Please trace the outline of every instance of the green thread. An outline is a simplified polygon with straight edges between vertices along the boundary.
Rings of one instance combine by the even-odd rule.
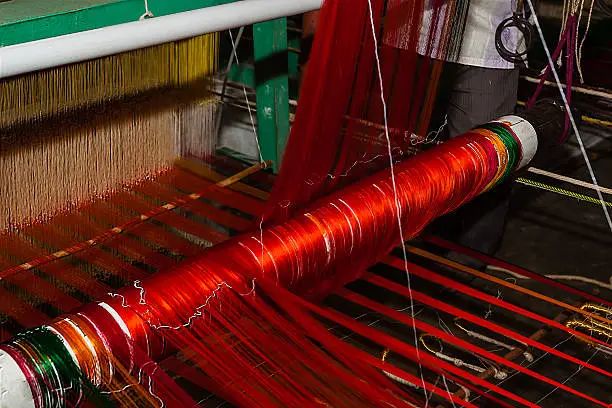
[[[504,171],[504,173],[500,179],[496,184],[497,185],[506,179],[517,167],[520,159],[520,147],[515,137],[510,131],[500,124],[492,123],[487,123],[481,127],[495,133],[500,139],[506,148],[508,155],[508,162]]]
[[[570,191],[535,181],[523,178],[518,178],[516,181],[523,184],[538,188],[573,198],[583,201],[589,202],[595,204],[601,204],[600,200],[596,198],[582,194]],[[602,202],[607,206],[612,208],[612,203],[607,201]]]
[[[26,349],[33,353],[30,362],[36,373],[36,379],[40,386],[42,391],[43,406],[57,406],[58,402],[64,405],[68,402],[74,404],[86,397],[98,407],[112,407],[111,403],[100,392],[86,377],[75,363],[65,345],[57,335],[45,327],[30,330],[18,335],[13,341],[21,349]]]

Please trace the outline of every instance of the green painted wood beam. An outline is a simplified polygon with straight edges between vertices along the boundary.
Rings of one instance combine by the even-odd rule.
[[[83,31],[129,22],[136,21],[145,11],[144,0],[12,0],[7,2],[0,2],[0,46],[6,46]],[[149,9],[156,16],[160,16],[234,2],[236,0],[149,0]]]
[[[255,71],[253,65],[249,64],[241,64],[239,65],[232,65],[229,72],[229,80],[233,82],[239,83],[251,88],[253,88],[256,86],[255,79]]]
[[[258,132],[261,150],[264,160],[274,160],[274,170],[277,171],[280,165],[289,132],[289,105],[288,56],[287,19],[283,18],[254,25],[253,29],[256,85]]]
[[[300,53],[301,39],[301,33],[297,33],[293,31],[288,31],[289,59],[289,65],[288,69],[289,75],[289,93],[290,99],[297,99],[299,83],[298,84],[299,72]]]

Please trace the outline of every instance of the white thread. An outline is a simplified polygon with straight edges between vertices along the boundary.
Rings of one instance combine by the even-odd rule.
[[[193,321],[203,315],[201,309],[206,308],[212,299],[218,299],[217,294],[224,287],[233,290],[233,287],[225,282],[218,283],[217,286],[206,299],[204,303],[196,308],[194,313],[190,316],[184,324],[180,324],[176,326],[172,326],[160,324],[153,324],[149,319],[147,322],[151,328],[158,330],[164,329],[177,330],[184,328],[188,328],[192,325]],[[117,293],[109,293],[107,294],[111,297],[121,297],[121,306],[124,308],[132,308],[126,301],[125,296]],[[255,293],[256,288],[255,279],[252,279],[252,289],[246,293],[237,293],[241,296],[248,296]],[[148,307],[144,299],[145,293],[144,288],[136,286],[135,282],[135,287],[141,290],[139,304],[144,305]]]
[[[478,373],[484,373],[487,369],[467,362],[457,357],[453,357],[442,352],[443,350],[433,353],[436,357],[440,359],[451,363],[460,368],[464,367]],[[506,379],[508,375],[505,371],[496,369],[496,367],[492,366],[494,373],[494,378],[498,380],[502,380]],[[483,360],[479,358],[480,361],[484,364]],[[452,334],[452,332],[448,334]]]
[[[484,316],[484,319],[488,319],[493,313],[493,308],[491,304],[489,304],[488,307],[488,309]],[[498,293],[496,297],[496,299],[502,299],[502,290],[500,289],[498,289]]]
[[[542,31],[532,0],[527,0],[541,41],[543,46],[553,75],[566,110],[582,154],[585,160],[586,165],[593,183],[596,187],[597,194],[601,204],[606,220],[611,231],[612,231],[612,220],[611,218],[596,177],[592,167],[585,147],[579,132],[570,106],[568,102],[562,86],[549,49]]]
[[[452,363],[456,366],[460,368],[464,367],[479,373],[486,371],[486,369],[466,362],[459,358],[455,358],[447,355],[441,352],[436,352],[434,355],[440,359]]]
[[[404,385],[412,388],[416,390],[420,390],[422,388],[417,385],[402,378],[390,373],[386,371],[383,371],[383,374],[387,376],[390,379]],[[409,402],[405,401],[409,406],[413,407],[418,408],[417,406]]]
[[[145,363],[139,368],[138,373],[137,382],[130,384],[128,384],[119,389],[104,391],[100,391],[101,394],[105,394],[107,395],[125,392],[130,388],[139,385],[143,382],[144,375],[144,371],[147,366],[155,363],[151,361]],[[157,368],[151,374],[152,376]]]
[[[602,346],[596,346],[596,350],[605,354],[611,357],[612,357],[612,348],[610,348]]]
[[[469,336],[477,339],[506,349],[511,351],[515,349],[515,347],[487,336],[474,331],[463,328],[466,333]],[[533,355],[525,350],[522,354],[527,362],[533,362]],[[527,346],[523,343],[520,343],[524,346]]]
[[[383,157],[383,154],[378,154],[366,159],[366,155],[365,152],[362,156],[362,160],[358,160],[353,163],[345,172],[336,176],[328,173],[325,178],[328,178],[332,180],[342,177],[346,177],[350,176],[350,172],[359,165],[363,164],[367,164],[371,163],[380,158]],[[320,177],[316,178],[314,174],[310,176],[310,178],[305,180],[305,183],[310,186],[312,186],[323,181],[325,179]],[[397,147],[393,147],[391,151],[397,151],[399,157],[404,155],[404,151]]]
[[[148,18],[153,18],[154,16],[152,12],[150,11],[148,3],[148,0],[144,0],[145,12],[144,14],[140,16],[139,20],[144,20]]]
[[[465,394],[464,400],[467,402],[469,402],[469,399],[471,395],[471,391],[466,387],[462,385],[459,384],[459,386],[464,392],[464,396]]]
[[[448,395],[449,396],[449,400],[454,408],[456,408],[456,406],[453,400],[453,396],[450,391],[447,381],[446,376],[442,375],[442,380]],[[427,400],[426,403],[425,408],[427,408],[429,403],[429,400]]]
[[[422,388],[421,387],[411,382],[400,377],[390,373],[386,371],[383,371],[384,374],[391,379],[402,384],[418,390]]]
[[[128,370],[129,371],[133,370],[134,360],[134,351],[133,338],[130,332],[128,327],[124,321],[121,317],[111,306],[104,302],[101,302],[97,304],[112,316],[114,321],[116,322],[127,339],[128,346],[130,358],[130,364]]]
[[[563,32],[565,28],[567,20],[567,16],[566,16],[568,8],[568,1],[564,0],[563,3],[562,15],[561,24],[558,41],[561,41]]]
[[[551,353],[547,352],[541,356],[537,359],[525,366],[527,367],[524,368],[529,368],[537,363],[545,357],[549,355]],[[509,380],[515,376],[521,373],[520,371],[515,371],[514,373],[510,375],[505,379],[498,383],[497,386],[500,386],[505,382]],[[574,337],[573,333],[572,335],[571,335],[567,338],[561,341],[554,346],[553,349],[557,349],[560,346]],[[483,395],[479,395],[471,402],[473,403],[481,397]],[[491,392],[491,390],[488,390],[483,393],[487,394]]]
[[[448,124],[448,115],[445,115],[443,124],[436,130],[431,130],[424,138],[413,133],[410,135],[410,139],[411,145],[426,144],[430,144],[435,142]]]
[[[157,369],[159,368],[157,367],[156,367],[149,377],[149,392],[151,396],[152,396],[160,402],[160,408],[165,408],[166,406],[163,400],[157,395],[155,393],[153,389],[153,379],[152,377]]]
[[[137,383],[128,384],[119,389],[104,391],[100,391],[101,394],[108,395],[122,393],[135,386],[143,384],[144,368],[148,365],[155,364],[151,362],[147,362],[139,368],[138,380]],[[148,389],[149,394],[159,402],[159,408],[165,408],[166,406],[165,402],[153,391],[153,377],[155,373],[159,368],[157,365],[150,374],[146,374],[149,380],[149,384]]]
[[[584,7],[584,0],[581,0],[579,4],[577,1],[576,7],[579,7],[579,13],[576,22],[575,36],[574,47],[574,57],[577,67],[577,69],[580,75],[581,82],[582,82],[581,67],[580,69],[578,54],[578,41],[580,25],[581,20]]]
[[[383,109],[383,114],[385,131],[385,135],[390,165],[390,169],[391,179],[395,201],[397,219],[399,232],[403,254],[404,264],[407,280],[407,287],[409,292],[411,311],[411,317],[414,318],[414,303],[412,293],[410,275],[408,268],[407,253],[404,236],[401,217],[401,204],[398,197],[391,143],[387,115],[387,106],[384,94],[384,85],[382,76],[381,65],[378,49],[378,43],[373,14],[372,1],[368,0],[368,5],[371,29],[374,45],[374,52],[376,61],[376,65],[380,90],[380,97]],[[412,324],[414,336],[416,356],[418,361],[419,368],[419,372],[422,383],[427,406],[429,402],[428,395],[426,390],[422,367],[420,361],[420,357],[418,343],[418,334],[413,321]]]
[[[252,236],[251,239],[258,243],[261,246],[262,250],[261,261],[262,269],[262,273],[265,272],[264,267],[264,251],[265,247],[263,241],[263,237],[262,232],[259,239]],[[275,260],[272,254],[268,251],[268,255],[273,264],[277,281],[278,282],[280,282],[280,279],[279,270]]]
[[[245,99],[253,133],[255,143],[260,161],[260,163],[265,163],[259,142],[259,138],[252,111],[245,85],[242,83],[242,88]],[[259,241],[261,246],[261,257],[259,261],[263,275],[265,275],[264,258],[264,250],[265,252],[263,234],[263,216],[259,223],[259,229],[260,237]],[[232,45],[232,55],[236,61],[236,65],[240,64],[237,52],[237,42],[234,41],[233,33],[230,28],[228,31]],[[244,29],[242,26],[238,34],[241,36]],[[229,75],[228,71],[225,75]],[[277,278],[278,276],[278,270],[277,272]]]
[[[561,383],[561,385],[564,385],[576,375],[585,367],[581,365],[570,375],[564,380]],[[552,390],[537,401],[536,400],[535,404],[539,404],[559,389],[559,385]],[[600,351],[596,349],[594,353],[590,356],[586,363],[590,363],[590,362],[599,352]]]
[[[532,366],[536,364],[545,357],[549,355],[549,352],[545,352],[544,354],[532,362],[527,365],[526,364],[526,368],[530,368]],[[552,349],[556,349],[576,336],[572,333],[570,336],[556,344]],[[520,371],[515,371],[514,373],[504,380],[499,383],[498,382],[498,386],[502,385],[505,382],[509,380],[520,373]],[[479,396],[475,398],[472,402],[474,402],[480,398],[480,394]],[[586,321],[589,317],[585,317],[582,321]],[[484,392],[487,394],[491,391],[490,390]],[[591,356],[587,362],[591,360],[593,356]],[[579,366],[582,367],[584,366]]]
[[[226,91],[228,83],[229,77],[234,61],[235,55],[233,51],[231,51],[229,59],[224,72],[223,73],[223,79],[221,89],[218,94],[220,98],[219,101],[220,107],[218,115],[216,119],[215,132],[217,136],[220,134],[220,129],[222,124],[223,114],[223,108],[226,103],[225,99],[226,97]],[[234,41],[232,49],[237,49],[238,45],[240,42],[244,31],[244,27],[240,27]],[[234,106],[243,107],[240,105],[236,102],[232,103],[230,101],[230,105]],[[249,102],[249,104],[256,106],[255,102]]]
[[[582,50],[590,27],[591,21],[595,0],[591,0],[591,3],[588,16],[587,25],[577,53],[576,54],[578,72],[580,77],[580,82],[584,84],[584,79],[581,66],[582,62]]]
[[[572,92],[580,93],[607,99],[612,99],[612,93],[601,90],[597,88],[588,87],[586,86],[582,87],[578,86],[572,87]],[[540,84],[540,79],[525,75],[520,77],[522,79],[528,82],[533,83]],[[556,84],[547,80],[542,83],[546,86],[556,86]],[[566,88],[566,84],[562,84],[562,88]]]
[[[591,183],[565,176],[543,170],[536,168],[531,167],[526,170],[532,173],[544,176],[561,181],[562,181],[582,187],[596,191],[598,187],[602,193],[608,194],[612,194],[612,189],[599,186],[596,186]]]
[[[252,128],[259,157],[261,164],[265,161],[263,157],[259,143],[258,133],[256,127],[246,88],[243,83],[242,88],[244,94]],[[239,60],[237,52],[236,46],[233,35],[231,30],[228,30],[230,38],[232,45],[232,51],[237,65],[240,65]]]

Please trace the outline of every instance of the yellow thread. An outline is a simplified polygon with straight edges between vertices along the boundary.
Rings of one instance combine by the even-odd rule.
[[[567,190],[554,186],[528,179],[520,177],[515,180],[522,184],[537,188],[555,193],[595,204],[601,204],[601,201],[597,198],[593,197]],[[608,207],[612,207],[612,202],[604,201],[603,203]]]
[[[590,332],[598,334],[609,339],[612,339],[612,326],[598,323],[590,319],[583,321],[575,319],[566,322],[566,326],[573,329],[575,328],[579,328],[587,330]],[[587,339],[579,338],[579,339],[588,343],[593,344],[593,342]]]
[[[428,334],[422,334],[419,338],[419,339],[421,343],[430,353],[434,354],[434,355],[442,352],[443,348],[443,347],[440,340],[436,337]],[[440,350],[438,351],[433,350],[433,349],[428,346],[425,340],[425,338],[429,338],[428,337],[434,338],[438,343]]]
[[[213,151],[215,140],[213,136],[215,105],[211,104],[210,77],[217,68],[218,33],[181,41],[6,79],[0,81],[0,128],[5,137],[17,143],[4,144],[0,157],[0,199],[0,230],[40,221],[107,194],[123,186],[168,169],[179,154],[203,157]],[[97,113],[100,105],[105,105],[103,114]]]
[[[576,319],[571,319],[564,324],[569,328],[574,329],[581,329],[588,332],[589,335],[593,336],[594,334],[599,336],[608,342],[612,341],[612,325],[607,323],[601,322],[591,318],[587,318],[582,320]],[[580,309],[590,313],[602,315],[607,318],[612,312],[612,308],[606,306],[593,303],[585,303],[580,308]],[[578,339],[592,346],[600,346],[592,341],[578,336]]]
[[[580,309],[590,312],[595,312],[595,313],[599,312],[604,314],[605,315],[603,316],[612,314],[612,307],[608,307],[598,304],[590,303],[586,303],[580,307],[582,308]]]
[[[137,50],[112,56],[42,71],[0,81],[0,127],[5,127],[26,120],[36,119],[80,108],[87,105],[138,94],[147,91],[161,88],[186,86],[192,82],[204,79],[215,71],[217,63],[218,34],[212,34]]]
[[[456,326],[467,334],[470,335],[470,331],[465,328],[459,323],[460,319],[455,317],[454,322]]]
[[[388,349],[384,349],[383,351],[381,360],[384,362],[385,362],[387,357],[390,352],[390,349],[386,348]]]

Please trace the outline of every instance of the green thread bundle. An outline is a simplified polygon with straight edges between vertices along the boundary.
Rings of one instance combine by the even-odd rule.
[[[521,149],[519,144],[512,132],[502,125],[497,123],[488,123],[481,126],[480,127],[493,132],[500,138],[506,148],[508,156],[508,162],[503,175],[496,184],[497,185],[506,180],[511,173],[515,170],[519,163]]]
[[[44,326],[27,331],[16,336],[11,343],[13,347],[19,350],[23,356],[27,356],[30,367],[35,374],[36,380],[39,387],[37,395],[33,398],[39,400],[42,407],[51,407],[56,406],[60,400],[63,406],[72,406],[79,405],[85,398],[97,407],[105,407],[112,408],[112,404],[93,386],[75,363],[70,352],[59,336]]]

